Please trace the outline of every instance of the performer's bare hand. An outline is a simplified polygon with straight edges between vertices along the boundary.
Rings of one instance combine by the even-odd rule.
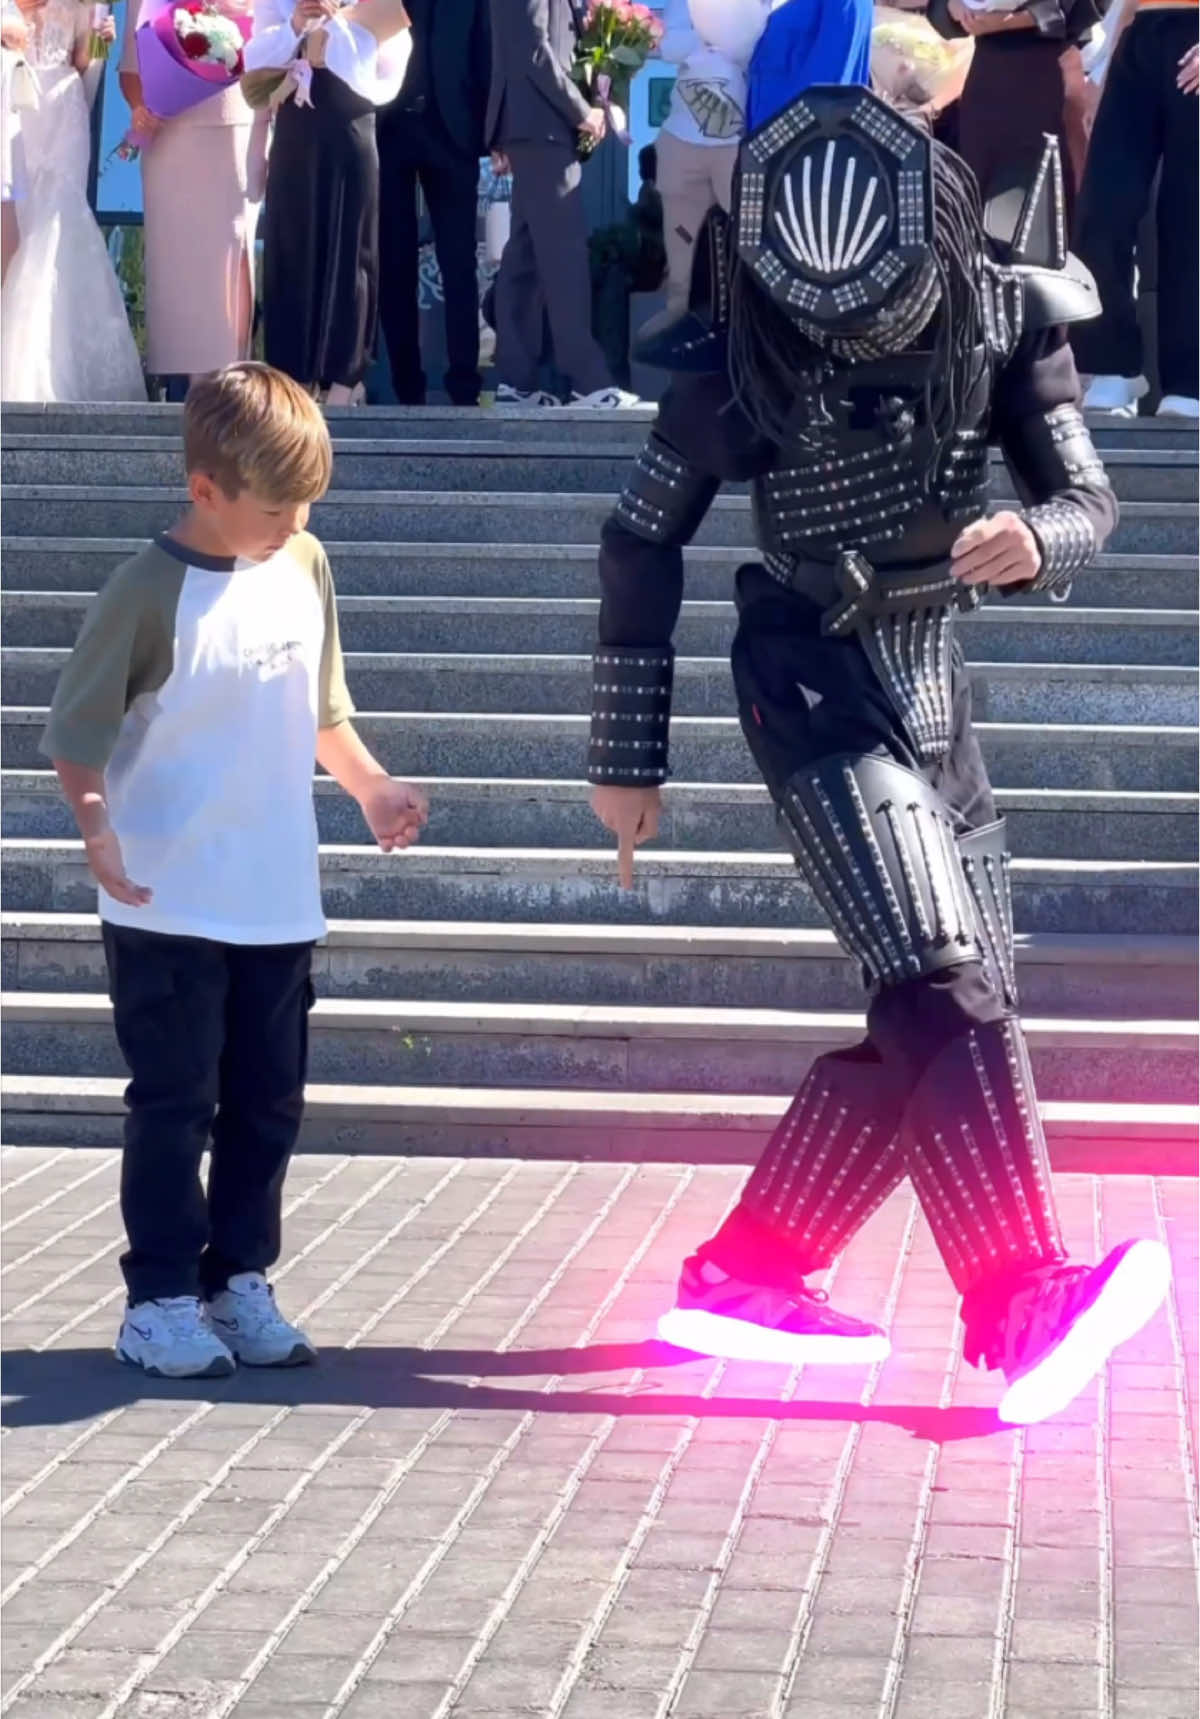
[[[618,838],[618,875],[621,889],[632,889],[634,880],[634,855],[636,847],[657,837],[661,810],[661,791],[657,788],[637,788],[609,786],[593,788],[591,802],[594,812],[607,829]]]
[[[147,905],[152,900],[152,890],[137,884],[128,877],[118,837],[109,826],[85,840],[85,851],[89,868],[100,887],[113,899],[125,905],[136,907]]]
[[[1033,580],[1041,570],[1042,558],[1038,543],[1032,531],[1017,513],[1006,511],[973,523],[961,533],[951,549],[951,567],[953,574],[965,584],[999,586],[1018,584]]]

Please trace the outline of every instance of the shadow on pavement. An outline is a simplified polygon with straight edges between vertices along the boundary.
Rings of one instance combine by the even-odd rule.
[[[227,1381],[158,1381],[117,1363],[109,1351],[96,1349],[13,1350],[3,1356],[2,1385],[7,1401],[0,1419],[10,1428],[78,1422],[139,1401],[206,1401],[385,1409],[437,1408],[625,1416],[653,1415],[892,1424],[920,1439],[941,1443],[980,1437],[1001,1429],[992,1409],[861,1403],[851,1400],[780,1401],[777,1397],[735,1396],[716,1398],[669,1390],[669,1381],[653,1374],[628,1392],[610,1378],[613,1372],[661,1369],[696,1363],[696,1357],[655,1341],[514,1351],[435,1349],[383,1346],[323,1349],[316,1367],[280,1371],[241,1369]],[[593,1386],[538,1388],[542,1383],[592,1373],[605,1376]],[[493,1380],[524,1379],[525,1385],[497,1385]]]

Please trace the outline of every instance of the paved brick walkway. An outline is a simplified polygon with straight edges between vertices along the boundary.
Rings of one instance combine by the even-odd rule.
[[[1175,1304],[1115,1364],[1110,1380],[1058,1421],[1022,1436],[994,1429],[995,1384],[959,1366],[953,1300],[907,1194],[895,1197],[840,1263],[836,1291],[850,1309],[891,1320],[897,1354],[873,1374],[673,1362],[644,1340],[682,1256],[736,1194],[737,1170],[305,1157],[293,1168],[280,1298],[322,1344],[319,1368],[190,1387],[155,1384],[116,1366],[107,1353],[120,1308],[115,1156],[18,1148],[4,1153],[5,1436],[3,1713],[26,1719],[769,1719],[1196,1719],[1195,1587],[1196,1221],[1194,1184],[1064,1177],[1059,1187],[1072,1244],[1085,1251],[1128,1232],[1167,1234],[1177,1263]]]

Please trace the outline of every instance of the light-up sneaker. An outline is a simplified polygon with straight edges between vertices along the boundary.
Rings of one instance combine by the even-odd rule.
[[[675,1306],[658,1321],[658,1337],[674,1346],[721,1358],[798,1364],[845,1365],[874,1364],[890,1354],[889,1337],[878,1327],[832,1308],[825,1292],[797,1284],[786,1290],[754,1284],[726,1273],[709,1260],[694,1255],[684,1263]]]
[[[1095,1266],[1065,1264],[1038,1276],[1016,1290],[998,1327],[995,1345],[985,1357],[990,1365],[1002,1367],[1009,1385],[998,1408],[999,1419],[1009,1424],[1034,1424],[1064,1409],[1103,1368],[1112,1352],[1147,1324],[1164,1300],[1171,1280],[1168,1249],[1158,1241],[1136,1240],[1122,1243]]]
[[[260,1272],[243,1272],[230,1278],[227,1288],[208,1301],[208,1312],[213,1328],[240,1362],[251,1366],[286,1367],[310,1364],[316,1359],[316,1349],[304,1332],[287,1321],[278,1310],[271,1285]]]
[[[192,1295],[145,1301],[127,1307],[113,1352],[120,1361],[143,1369],[149,1376],[167,1378],[206,1378],[228,1376],[235,1371],[235,1357],[209,1324],[200,1300]]]

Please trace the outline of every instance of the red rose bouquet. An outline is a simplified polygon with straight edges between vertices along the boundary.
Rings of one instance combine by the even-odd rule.
[[[591,102],[603,108],[611,130],[625,145],[630,142],[624,113],[616,104],[617,100],[627,106],[629,87],[633,77],[653,54],[663,35],[663,23],[649,7],[634,0],[590,0],[583,30],[578,42],[574,74],[575,80]]]

